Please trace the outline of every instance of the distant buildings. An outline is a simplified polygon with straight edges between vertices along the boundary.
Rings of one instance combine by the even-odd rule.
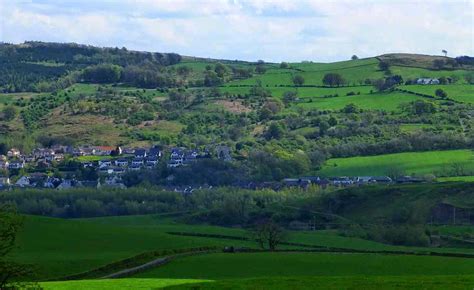
[[[440,84],[440,83],[439,79],[433,78],[419,78],[416,80],[416,84],[423,85],[436,85]]]

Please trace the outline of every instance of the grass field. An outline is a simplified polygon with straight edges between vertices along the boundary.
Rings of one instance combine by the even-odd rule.
[[[474,283],[474,276],[465,275],[461,276],[434,276],[335,276],[303,277],[282,277],[260,278],[236,279],[228,279],[215,281],[209,280],[177,279],[142,279],[136,278],[105,280],[95,280],[52,282],[39,283],[41,287],[46,290],[74,290],[78,289],[97,290],[122,289],[158,289],[162,288],[169,289],[257,289],[364,289],[464,289],[470,289]]]
[[[169,235],[165,231],[180,229],[171,225],[162,228],[145,226],[124,226],[96,223],[92,221],[67,220],[27,216],[25,225],[18,239],[18,246],[13,257],[20,262],[37,265],[37,277],[42,279],[65,276],[89,270],[118,260],[123,259],[148,251],[168,249],[181,249],[205,246],[224,246],[230,243],[226,240],[197,237],[185,237]],[[232,241],[232,243],[244,246],[251,246],[255,244],[243,241]],[[218,233],[218,226],[211,230]]]
[[[314,289],[366,289],[370,290],[389,289],[471,289],[474,284],[474,276],[468,276],[463,276],[365,276],[339,277],[281,277],[228,280],[221,280],[210,283],[188,284],[167,287],[166,289],[189,289],[198,290],[213,289],[274,289],[278,290],[289,289],[307,290]]]
[[[73,290],[77,289],[98,290],[131,289],[152,289],[163,288],[169,286],[188,284],[188,283],[209,282],[205,280],[185,279],[104,279],[100,280],[86,280],[70,281],[48,282],[39,283],[44,290]]]
[[[225,254],[211,254],[187,257],[175,260],[170,264],[141,273],[134,276],[140,278],[174,278],[215,279],[247,278],[258,277],[307,276],[356,276],[360,275],[369,276],[382,276],[387,275],[391,276],[406,275],[470,275],[474,267],[474,259],[399,255],[365,254],[306,253],[251,253]]]
[[[452,177],[441,177],[437,178],[437,181],[440,182],[474,182],[474,176],[454,176]]]
[[[427,94],[435,96],[435,92],[437,89],[441,89],[445,91],[450,99],[466,103],[474,103],[474,85],[465,84],[463,85],[418,85],[402,86],[399,88],[419,93]]]
[[[331,98],[312,98],[312,102],[302,102],[297,105],[309,109],[322,109],[324,110],[329,109],[336,110],[344,108],[347,104],[354,104],[360,108],[365,109],[395,111],[399,109],[400,104],[417,100],[422,98],[410,94],[393,92],[394,93],[378,93],[349,96],[343,96]]]
[[[20,262],[36,265],[37,269],[35,277],[41,279],[60,277],[86,271],[145,252],[168,249],[184,249],[208,246],[215,246],[222,247],[231,245],[235,246],[256,247],[255,242],[212,238],[170,235],[166,232],[180,232],[248,237],[247,230],[203,225],[187,225],[176,222],[171,219],[156,215],[145,216],[130,216],[95,218],[76,220],[68,220],[28,216],[25,221],[25,226],[18,239],[18,247],[13,255],[14,259]],[[315,232],[289,232],[289,242],[301,243],[318,246],[366,250],[429,250],[421,248],[413,248],[387,245],[361,239],[338,236],[336,232],[328,231],[319,231]],[[469,249],[436,249],[436,251],[451,252],[469,252]]]
[[[394,168],[401,170],[407,174],[431,174],[440,175],[440,173],[445,174],[449,176],[451,170],[450,166],[455,163],[460,164],[464,167],[466,171],[470,171],[474,170],[474,156],[471,150],[448,150],[446,151],[412,152],[361,157],[341,158],[333,158],[328,160],[319,173],[325,176],[353,176],[376,175],[386,175]]]

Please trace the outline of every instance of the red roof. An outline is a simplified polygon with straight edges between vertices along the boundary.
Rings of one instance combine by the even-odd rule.
[[[115,150],[115,147],[111,146],[97,146],[96,149],[104,151],[110,151]]]

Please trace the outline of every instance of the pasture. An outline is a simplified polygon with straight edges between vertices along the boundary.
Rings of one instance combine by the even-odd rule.
[[[12,257],[17,261],[24,263],[36,265],[36,278],[45,279],[65,276],[82,272],[145,252],[170,249],[183,249],[207,246],[218,246],[223,247],[229,243],[225,240],[197,237],[186,237],[170,235],[165,232],[178,229],[172,225],[161,228],[142,226],[123,226],[76,220],[67,220],[51,218],[27,216],[25,220],[25,225],[18,238],[18,247]],[[255,244],[239,240],[236,244],[250,246]]]
[[[45,290],[73,290],[77,289],[98,290],[131,289],[153,289],[162,288],[170,286],[181,285],[191,283],[198,283],[209,282],[205,280],[187,279],[103,279],[99,280],[85,280],[69,281],[47,282],[40,283],[40,286]]]
[[[134,278],[106,280],[63,281],[57,282],[44,282],[39,285],[46,290],[74,290],[78,289],[97,290],[103,290],[123,288],[132,289],[178,289],[200,289],[204,290],[209,289],[278,289],[276,290],[291,289],[365,289],[373,290],[384,289],[469,289],[474,283],[474,276],[467,275],[459,276],[436,276],[438,275],[424,276],[327,276],[299,277],[279,277],[259,278],[212,280],[174,279],[144,279]]]
[[[414,92],[419,93],[435,96],[435,92],[437,89],[441,89],[446,92],[449,98],[459,102],[468,103],[474,103],[474,85],[463,84],[465,85],[416,85],[402,86],[399,88]]]
[[[222,279],[263,277],[334,276],[375,276],[424,275],[470,275],[474,266],[474,259],[424,256],[375,254],[301,253],[282,252],[278,253],[241,253],[229,254],[219,253],[194,256],[178,259],[164,266],[152,269],[134,276],[138,278],[165,278]]]
[[[453,164],[458,164],[463,167],[465,171],[469,172],[474,170],[474,156],[471,150],[449,150],[445,151],[411,152],[360,157],[340,158],[334,158],[327,160],[325,164],[319,173],[325,176],[353,176],[376,175],[388,175],[393,170],[402,171],[408,175],[415,175],[430,174],[450,176],[455,174],[451,173]]]

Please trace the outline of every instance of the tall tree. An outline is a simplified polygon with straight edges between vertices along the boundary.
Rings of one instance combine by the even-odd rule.
[[[344,84],[345,82],[345,81],[341,75],[337,73],[328,73],[326,74],[325,74],[322,80],[323,84],[327,86],[335,87],[336,86],[340,86]]]
[[[295,86],[301,86],[303,85],[305,81],[303,76],[298,74],[298,75],[293,76],[292,80]]]
[[[262,249],[267,249],[271,251],[276,250],[277,246],[283,242],[286,238],[286,234],[284,230],[277,224],[270,220],[271,221],[267,221],[257,224],[254,230],[253,235],[255,239],[259,245]]]
[[[10,260],[9,255],[15,247],[15,243],[17,238],[17,234],[22,225],[22,219],[13,207],[8,205],[0,205],[0,289],[7,289],[7,287],[17,289],[10,284],[15,279],[19,278],[31,273],[30,269],[27,266],[19,264]]]

